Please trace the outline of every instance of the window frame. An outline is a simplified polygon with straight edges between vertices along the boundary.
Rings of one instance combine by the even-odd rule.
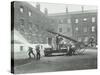
[[[93,32],[95,32],[95,28],[97,27],[93,26],[91,28],[92,33]]]
[[[32,15],[32,11],[30,9],[28,12],[28,16],[31,17]]]
[[[87,18],[83,18],[83,22],[86,22],[87,20]]]
[[[79,19],[75,19],[75,23],[79,23]]]
[[[20,6],[19,10],[22,14],[24,11],[24,7],[22,6]]]
[[[92,23],[95,23],[96,22],[96,18],[94,17],[92,17]]]

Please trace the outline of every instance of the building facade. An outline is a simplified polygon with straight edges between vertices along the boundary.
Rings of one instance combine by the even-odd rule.
[[[72,28],[70,15],[67,13],[58,13],[56,14],[51,14],[48,16],[52,19],[54,19],[55,23],[55,32],[62,34],[69,37],[73,37]],[[64,38],[62,39],[66,42],[68,42],[68,40]]]
[[[35,6],[37,7],[34,7],[28,3],[26,2],[21,2],[15,1],[14,4],[14,26],[11,27],[15,27],[12,29],[15,29],[20,32],[20,33],[28,42],[32,44],[40,43],[44,44],[43,43],[45,44],[49,43],[49,44],[53,42],[50,42],[50,38],[52,37],[52,34],[51,34],[46,31],[46,29],[53,30],[53,28],[54,27],[50,26],[52,21],[49,17],[40,11],[40,7],[39,3]]]
[[[89,38],[93,37],[96,41],[97,43],[97,11],[90,11],[92,10],[85,11],[81,10],[83,11],[72,12],[68,12],[68,10],[66,7],[66,11],[65,13],[49,14],[48,15],[48,10],[49,9],[45,8],[45,13],[43,13],[40,11],[40,7],[39,2],[35,7],[26,2],[16,2],[15,0],[14,5],[14,28],[12,29],[15,29],[20,32],[20,33],[29,43],[33,44],[37,44],[39,43],[44,44],[48,44],[53,46],[53,48],[56,44],[55,39],[56,41],[56,35],[52,34],[46,31],[48,30],[52,31],[57,32],[64,35],[79,41],[83,41],[83,42],[88,40]],[[65,39],[63,39],[67,42],[69,40]]]
[[[97,43],[97,11],[92,10],[94,11],[89,10],[91,11],[78,12],[74,13],[71,14],[71,21],[73,33],[74,40],[75,39],[79,41],[87,42],[92,36]]]
[[[84,10],[81,11],[73,12],[60,13],[54,14],[50,14],[49,17],[50,17],[56,21],[56,26],[58,27],[55,28],[56,32],[60,33],[61,34],[65,35],[78,41],[87,42],[92,36],[97,43],[97,11],[95,10],[82,11]]]

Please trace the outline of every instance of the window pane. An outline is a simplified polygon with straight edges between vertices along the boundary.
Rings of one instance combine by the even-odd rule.
[[[75,19],[75,23],[78,23],[78,19]]]
[[[87,18],[84,18],[83,21],[87,21]]]
[[[32,16],[32,12],[30,10],[28,13],[29,16]]]
[[[77,26],[75,29],[77,32],[79,30]]]
[[[84,42],[87,42],[89,38],[87,37],[85,37],[84,40]]]
[[[95,21],[95,17],[92,17],[92,21],[94,24]]]
[[[92,26],[92,32],[95,32],[95,26]]]
[[[20,7],[20,11],[22,14],[24,10],[22,6]]]

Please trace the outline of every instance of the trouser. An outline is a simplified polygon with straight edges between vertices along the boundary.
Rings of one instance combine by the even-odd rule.
[[[32,59],[31,54],[34,56],[34,60],[35,58],[35,54],[33,52],[29,52],[28,54],[30,59],[31,57]]]
[[[40,53],[37,53],[37,59],[40,59]]]
[[[55,49],[59,50],[59,44],[58,43],[56,47],[58,48]]]
[[[72,56],[72,49],[70,49],[68,53],[69,56]]]
[[[75,53],[75,48],[72,48],[72,55],[76,54]]]

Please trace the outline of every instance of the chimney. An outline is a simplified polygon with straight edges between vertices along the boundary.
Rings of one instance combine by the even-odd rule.
[[[66,7],[66,12],[68,15],[68,7]]]
[[[40,9],[40,4],[38,3],[37,2],[36,7],[39,11]]]
[[[84,6],[81,6],[82,14],[84,11]]]
[[[44,10],[45,15],[48,15],[48,9],[46,7]]]

